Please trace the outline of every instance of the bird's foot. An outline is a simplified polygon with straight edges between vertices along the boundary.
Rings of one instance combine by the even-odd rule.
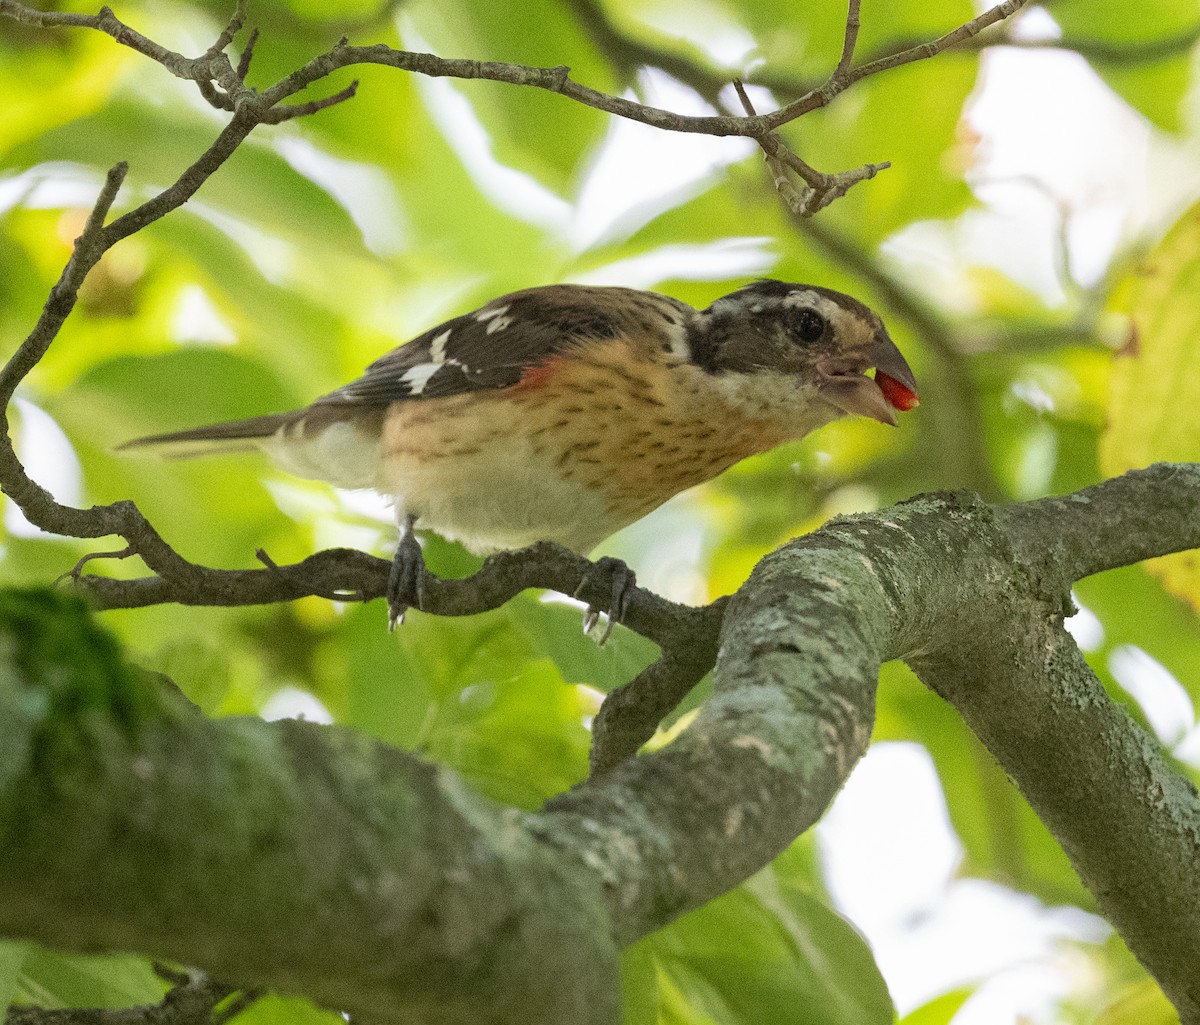
[[[590,604],[584,614],[583,627],[584,634],[589,634],[595,626],[602,611],[607,614],[607,623],[597,642],[601,647],[606,643],[616,623],[622,622],[636,583],[636,574],[622,560],[611,557],[602,557],[588,570],[575,594],[576,598],[595,574],[608,574],[611,581],[611,595],[607,610]]]
[[[390,633],[399,624],[403,622],[406,611],[411,607],[422,608],[424,596],[424,579],[426,571],[422,550],[410,522],[401,531],[399,540],[390,568],[386,594],[388,609],[388,629]]]

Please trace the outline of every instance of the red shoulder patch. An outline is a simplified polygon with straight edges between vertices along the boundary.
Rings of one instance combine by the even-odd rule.
[[[515,387],[521,390],[534,390],[546,386],[563,370],[565,365],[569,362],[568,358],[560,356],[552,356],[539,363],[530,366],[524,369],[519,381]]]

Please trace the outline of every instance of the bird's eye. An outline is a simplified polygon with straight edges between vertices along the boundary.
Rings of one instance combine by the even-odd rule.
[[[810,308],[804,308],[797,311],[792,318],[791,331],[798,340],[805,343],[811,343],[817,341],[823,334],[826,328],[826,321],[820,314]]]

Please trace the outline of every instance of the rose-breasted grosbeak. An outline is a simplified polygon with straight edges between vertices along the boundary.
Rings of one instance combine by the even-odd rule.
[[[439,325],[381,357],[358,379],[298,410],[137,439],[121,447],[160,446],[176,457],[258,447],[291,473],[348,488],[372,488],[393,498],[403,531],[389,598],[393,619],[401,613],[420,561],[409,527],[428,528],[481,554],[549,539],[581,553],[690,486],[712,478],[739,460],[799,437],[849,412],[895,425],[895,412],[917,405],[914,375],[875,313],[852,297],[821,287],[762,279],[721,298],[703,311],[661,294],[626,288],[554,285],[514,292]]]

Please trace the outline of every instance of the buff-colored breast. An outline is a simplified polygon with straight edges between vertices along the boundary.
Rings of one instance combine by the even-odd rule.
[[[400,514],[417,514],[419,525],[459,540],[477,552],[518,547],[546,538],[583,552],[679,492],[712,477],[746,456],[768,449],[797,433],[767,409],[749,411],[730,399],[713,376],[667,355],[647,356],[625,343],[607,343],[569,358],[559,357],[532,371],[513,389],[393,404],[384,424],[380,489],[396,497]]]

